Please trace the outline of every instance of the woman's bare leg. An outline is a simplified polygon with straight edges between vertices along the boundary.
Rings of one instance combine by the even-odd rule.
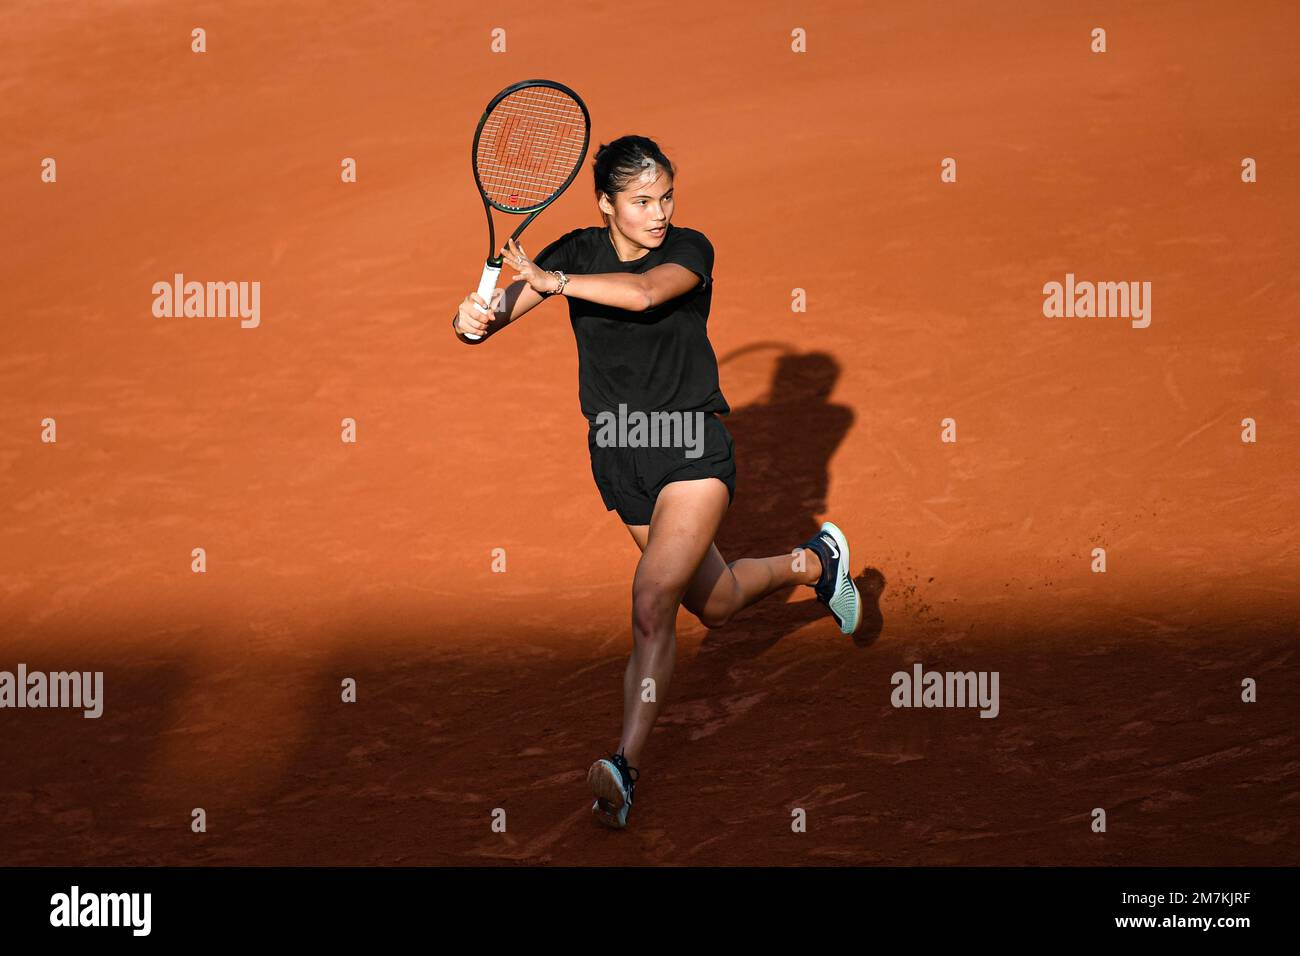
[[[723,626],[738,612],[777,591],[798,585],[810,586],[816,583],[821,573],[821,562],[815,552],[806,549],[800,552],[801,562],[793,553],[765,558],[742,558],[729,563],[724,560],[715,544],[711,544],[684,596],[681,603],[707,627],[714,628]],[[626,525],[634,540],[644,553],[648,540],[649,525]]]
[[[675,623],[677,611],[710,549],[729,503],[726,486],[716,477],[670,483],[660,491],[634,578],[632,610],[633,650],[625,673],[623,734],[619,745],[630,765],[637,766],[643,749],[669,688],[676,656]]]

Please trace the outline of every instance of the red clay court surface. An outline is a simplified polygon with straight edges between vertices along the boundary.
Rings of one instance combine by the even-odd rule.
[[[481,4],[226,4],[18,2],[0,12],[5,349],[0,357],[0,670],[104,670],[105,713],[0,710],[0,857],[8,864],[1296,864],[1300,830],[1297,664],[1297,310],[1300,14],[1293,3],[1157,3],[659,4],[628,34],[626,5],[581,5],[555,40],[559,6],[485,11]],[[590,821],[585,769],[617,743],[636,546],[593,486],[576,391],[576,353],[563,304],[547,303],[480,349],[459,345],[447,324],[481,270],[485,226],[467,160],[474,122],[493,92],[535,75],[568,83],[589,103],[595,146],[631,131],[654,137],[678,166],[676,223],[704,230],[717,250],[711,329],[738,454],[738,494],[718,543],[727,559],[788,552],[829,517],[847,531],[865,584],[884,580],[879,637],[855,647],[806,590],[771,598],[715,632],[680,614],[678,672],[645,758],[630,829],[614,834]],[[241,330],[236,319],[154,318],[151,285],[180,271],[189,279],[262,282],[262,326]],[[891,673],[925,668],[1000,672],[1000,715],[890,707]],[[1069,273],[1094,281],[1151,281],[1153,320],[1044,318],[1042,286]],[[523,236],[527,251],[596,218],[589,159],[573,188]],[[1092,27],[1108,29],[1108,53],[1089,52]],[[190,53],[192,27],[208,29],[208,53]],[[338,181],[344,156],[357,158],[359,182]],[[339,441],[342,418],[358,420],[358,444]],[[345,676],[359,681],[357,704],[338,701]],[[44,156],[58,160],[58,184],[39,181]],[[959,161],[957,183],[938,181],[943,157]],[[208,573],[190,573],[192,548],[207,548]],[[1093,547],[1107,549],[1108,573],[1088,570]],[[58,444],[40,443],[43,418],[57,419]],[[807,29],[808,53],[790,52],[792,28]],[[492,28],[507,29],[507,53],[490,53]],[[1242,158],[1258,160],[1259,182],[1241,182]],[[808,312],[791,313],[791,289],[807,289]],[[1240,441],[1242,418],[1258,421],[1258,443]],[[491,549],[506,549],[508,573],[491,573]],[[958,443],[939,442],[945,417],[957,419]],[[808,811],[808,833],[790,832],[794,807]],[[207,833],[190,832],[192,808],[207,810]],[[1090,831],[1092,808],[1107,809],[1107,833]],[[1258,681],[1258,703],[1240,701],[1245,677]],[[490,831],[495,807],[508,811],[508,833]]]

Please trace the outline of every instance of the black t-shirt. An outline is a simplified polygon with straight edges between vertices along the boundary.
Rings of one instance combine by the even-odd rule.
[[[689,292],[646,312],[633,312],[566,296],[579,356],[579,398],[582,411],[592,425],[602,411],[617,415],[620,402],[629,411],[731,412],[720,388],[716,357],[706,331],[712,296],[713,246],[700,231],[670,224],[662,244],[633,262],[620,261],[606,226],[592,226],[571,231],[551,243],[534,260],[539,267],[575,275],[615,273],[641,274],[663,263],[676,263],[700,275],[703,281]]]

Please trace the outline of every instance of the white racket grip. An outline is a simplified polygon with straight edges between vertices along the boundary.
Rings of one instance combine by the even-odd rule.
[[[499,266],[493,266],[489,263],[485,263],[485,267],[481,277],[477,292],[478,296],[491,304],[497,287],[497,281],[501,270]],[[478,340],[481,336],[470,333],[462,333],[467,339]],[[476,304],[480,311],[485,313],[489,311]]]

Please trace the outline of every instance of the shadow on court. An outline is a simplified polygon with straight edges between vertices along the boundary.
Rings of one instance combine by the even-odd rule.
[[[726,560],[789,553],[820,530],[818,515],[826,515],[830,463],[856,419],[851,407],[830,400],[841,371],[840,363],[826,352],[786,353],[777,358],[767,397],[734,410],[724,420],[735,441],[737,464],[737,491],[716,543]],[[715,683],[718,673],[740,660],[759,656],[785,637],[818,620],[829,618],[827,609],[814,598],[786,604],[791,590],[813,592],[800,588],[778,592],[739,614],[724,628],[709,631],[701,644],[700,657],[687,680]],[[884,627],[878,603],[886,581],[879,570],[868,566],[855,576],[864,604],[864,621],[853,641],[859,646],[871,645]],[[845,521],[841,526],[852,543],[855,528]],[[864,565],[864,554],[854,556],[855,567]]]

